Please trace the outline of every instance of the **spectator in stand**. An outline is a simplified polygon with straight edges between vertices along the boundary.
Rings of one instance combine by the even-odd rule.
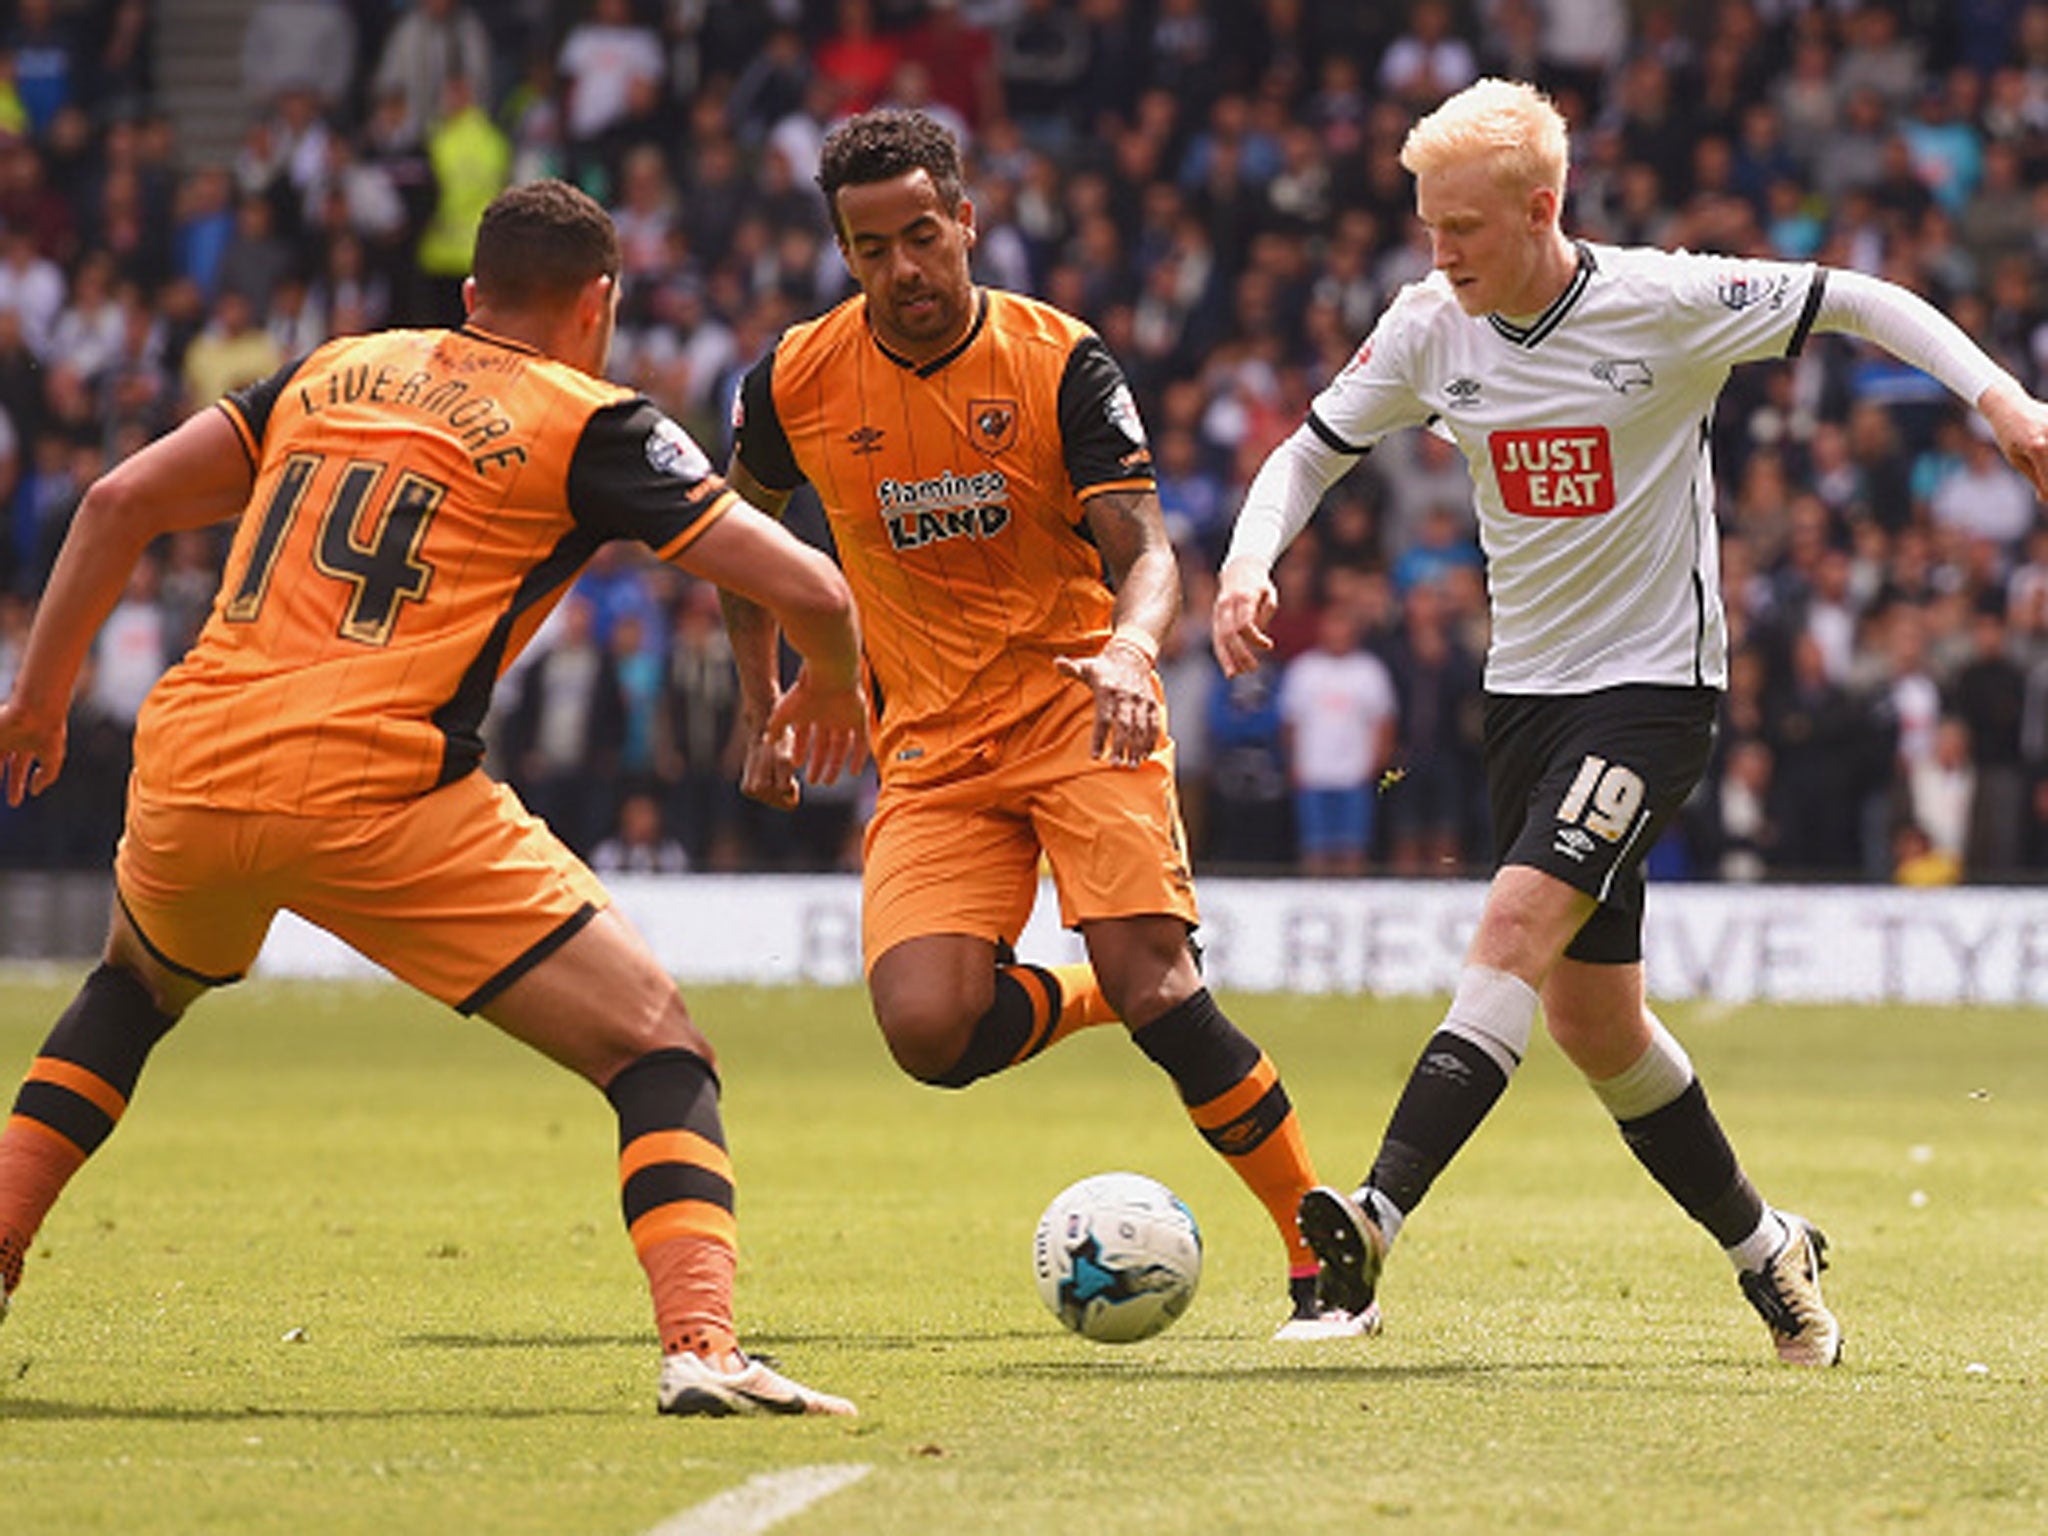
[[[66,283],[61,269],[40,252],[30,231],[11,225],[0,231],[0,309],[19,315],[22,334],[31,352],[41,359],[49,358],[52,334],[66,297]]]
[[[1973,416],[1967,429],[1958,435],[1963,461],[1934,486],[1927,503],[1935,527],[1950,529],[1991,541],[2008,554],[2016,550],[2039,516],[2040,503],[2029,483],[2005,461],[1980,419]]]
[[[295,255],[289,242],[277,233],[274,206],[267,195],[246,192],[237,203],[233,235],[222,252],[215,271],[213,289],[216,296],[231,291],[243,299],[257,316],[267,313],[275,288],[295,266]]]
[[[1933,852],[1960,876],[1969,874],[1967,858],[1976,791],[1976,769],[1971,755],[1968,729],[1961,720],[1945,714],[1937,724],[1932,752],[1909,766],[1903,785],[1902,824],[1917,827],[1925,833]]]
[[[974,135],[1002,114],[1004,109],[1003,83],[997,68],[995,38],[989,30],[964,16],[960,0],[926,0],[924,20],[902,38],[903,55],[923,67],[939,102]]]
[[[689,856],[681,842],[666,833],[662,825],[659,802],[653,794],[643,790],[631,792],[621,800],[614,830],[596,845],[591,855],[591,868],[599,874],[675,875],[687,872],[691,866]]]
[[[347,111],[355,85],[358,36],[355,18],[343,0],[261,0],[250,13],[244,30],[241,60],[244,97],[252,108],[263,110],[288,90],[311,90],[322,112]]]
[[[839,109],[849,114],[869,109],[882,99],[902,53],[895,39],[878,31],[873,0],[836,0],[832,29],[814,50],[813,65],[819,76],[833,84]]]
[[[1398,875],[1440,875],[1457,872],[1479,855],[1471,811],[1479,785],[1476,707],[1480,680],[1479,664],[1452,627],[1442,582],[1423,582],[1406,590],[1402,629],[1389,648],[1387,662],[1394,686],[1398,727],[1392,758],[1394,769],[1382,792],[1391,870]]]
[[[227,287],[212,301],[210,322],[185,351],[183,375],[187,401],[194,406],[219,399],[232,389],[264,378],[278,369],[285,359],[246,295],[238,288]]]
[[[479,103],[492,103],[491,42],[484,24],[474,9],[458,0],[410,0],[386,36],[369,86],[377,96],[394,94],[404,102],[407,132],[422,141],[442,106],[442,88],[448,79],[459,74],[468,81],[472,98]]]
[[[1087,23],[1073,9],[1057,0],[1024,0],[1015,16],[999,31],[996,44],[996,66],[1006,111],[1033,146],[1053,155],[1064,151],[1077,127],[1078,91],[1091,63],[1091,41]]]
[[[1381,59],[1377,78],[1383,92],[1417,111],[1425,111],[1478,77],[1477,59],[1470,44],[1452,32],[1449,6],[1442,0],[1420,0],[1410,10],[1407,30],[1392,41]]]
[[[2022,757],[2022,738],[2027,686],[2026,675],[2008,650],[2008,629],[2001,594],[1991,590],[1978,601],[1971,616],[1971,657],[1956,673],[1950,687],[1950,707],[1966,731],[1975,773],[1975,786],[1963,855],[1963,866],[1970,879],[2010,879],[2022,869],[2025,840],[2026,780]]]
[[[1278,702],[1294,800],[1299,868],[1312,877],[1343,877],[1363,874],[1372,844],[1379,777],[1392,761],[1398,713],[1394,684],[1383,661],[1360,646],[1360,618],[1347,604],[1332,602],[1320,614],[1316,646],[1294,658],[1282,671]]]
[[[1714,788],[1718,817],[1713,873],[1718,879],[1734,882],[1756,882],[1772,871],[1779,831],[1773,812],[1773,759],[1768,745],[1750,738],[1731,747]]]
[[[624,707],[613,660],[597,637],[593,607],[574,591],[562,602],[556,638],[521,672],[518,694],[506,732],[514,786],[524,803],[578,854],[588,854],[609,823],[610,795],[604,791],[616,767],[616,746],[622,735]]]
[[[14,91],[27,120],[28,131],[37,138],[46,133],[60,112],[75,99],[83,71],[83,50],[67,15],[60,12],[53,0],[17,0],[12,24],[0,29],[0,50],[12,58]]]
[[[473,96],[469,80],[458,73],[444,83],[442,114],[429,131],[427,154],[435,188],[432,212],[418,243],[417,260],[422,281],[414,308],[414,323],[455,325],[464,314],[460,290],[469,270],[478,225],[485,208],[509,182],[511,144]]]
[[[667,70],[658,34],[634,20],[630,0],[591,0],[589,14],[568,31],[556,60],[566,97],[565,134],[571,153],[578,156],[586,169],[601,161],[605,138],[631,119],[644,117],[659,94]]]

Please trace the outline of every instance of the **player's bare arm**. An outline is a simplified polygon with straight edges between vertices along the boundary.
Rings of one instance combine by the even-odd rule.
[[[735,660],[741,692],[740,730],[744,741],[740,786],[743,795],[778,809],[793,809],[802,795],[790,734],[768,729],[781,697],[778,661],[780,628],[771,612],[741,595],[721,586],[721,606]],[[766,489],[735,456],[728,469],[727,481],[747,503],[779,519],[789,494]]]
[[[779,522],[747,504],[731,508],[677,558],[685,569],[717,584],[726,597],[741,599],[763,614],[771,643],[776,627],[787,632],[804,663],[790,691],[775,699],[762,727],[764,737],[786,742],[791,762],[816,781],[826,784],[860,767],[866,756],[867,709],[861,678],[859,638],[852,596],[841,573],[829,559],[788,532]]]
[[[61,772],[66,748],[66,717],[77,674],[96,633],[118,601],[133,568],[151,542],[161,534],[220,522],[242,510],[254,481],[252,468],[239,436],[223,411],[207,408],[95,481],[84,497],[41,598],[11,697],[0,703],[0,789],[11,806],[49,787]]]
[[[1153,681],[1154,666],[1162,640],[1179,615],[1181,596],[1178,568],[1155,493],[1146,491],[1105,491],[1086,502],[1087,523],[1105,560],[1116,595],[1112,638],[1095,657],[1059,657],[1056,664],[1063,673],[1087,683],[1095,693],[1096,714],[1091,753],[1125,765],[1141,762],[1157,747],[1162,730],[1161,712]]]

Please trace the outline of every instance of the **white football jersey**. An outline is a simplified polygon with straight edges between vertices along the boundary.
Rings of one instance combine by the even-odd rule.
[[[1312,402],[1308,424],[1331,448],[1360,453],[1389,432],[1411,425],[1449,432],[1468,462],[1476,494],[1493,618],[1485,686],[1503,693],[1581,693],[1622,683],[1726,686],[1726,655],[1708,428],[1715,401],[1734,363],[1795,354],[1813,321],[1825,279],[1814,266],[1581,243],[1579,268],[1567,289],[1528,327],[1463,313],[1440,272],[1401,290],[1352,359]]]

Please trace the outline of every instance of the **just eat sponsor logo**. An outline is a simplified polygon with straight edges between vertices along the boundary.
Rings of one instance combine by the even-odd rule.
[[[1605,426],[1491,432],[1488,439],[1490,456],[1505,508],[1513,514],[1536,517],[1574,517],[1598,515],[1611,511],[1616,504],[1610,440]]]

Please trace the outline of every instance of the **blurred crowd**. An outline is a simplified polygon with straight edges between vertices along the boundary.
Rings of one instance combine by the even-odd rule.
[[[81,489],[136,444],[332,335],[392,324],[454,324],[477,213],[510,180],[566,175],[613,210],[626,263],[614,376],[647,392],[722,459],[735,383],[782,329],[850,292],[812,178],[821,137],[838,116],[882,102],[923,108],[967,143],[981,280],[1045,296],[1098,327],[1137,389],[1186,581],[1187,620],[1162,658],[1193,849],[1209,870],[1440,873],[1483,869],[1490,856],[1474,726],[1488,619],[1469,483],[1457,453],[1428,434],[1400,434],[1360,461],[1282,562],[1274,664],[1226,686],[1205,643],[1213,574],[1246,480],[1403,284],[1430,267],[1396,151],[1414,117],[1485,72],[1542,82],[1575,126],[1568,228],[1587,238],[1824,261],[1892,277],[1939,303],[2037,395],[2048,383],[2048,4],[2004,0],[1426,0],[1371,6],[1288,0],[408,0],[262,0],[250,10],[242,62],[246,133],[226,157],[192,156],[157,97],[152,68],[175,7],[143,0],[16,0],[0,33],[0,690]],[[1739,370],[1713,424],[1734,671],[1714,766],[1652,865],[1670,879],[2021,880],[2048,869],[2048,519],[1967,413],[1930,380],[1840,338],[1817,338],[1796,361]],[[602,554],[500,689],[491,765],[603,869],[845,868],[856,858],[867,790],[811,791],[795,817],[744,805],[735,793],[737,686],[714,591],[620,548]],[[206,616],[226,532],[185,535],[149,558],[101,636],[73,720],[71,767],[43,815],[0,814],[0,864],[102,864],[117,830],[128,734],[143,694]],[[1296,799],[1339,790],[1368,804],[1364,843],[1301,839]],[[822,519],[799,499],[791,518],[822,540]]]

